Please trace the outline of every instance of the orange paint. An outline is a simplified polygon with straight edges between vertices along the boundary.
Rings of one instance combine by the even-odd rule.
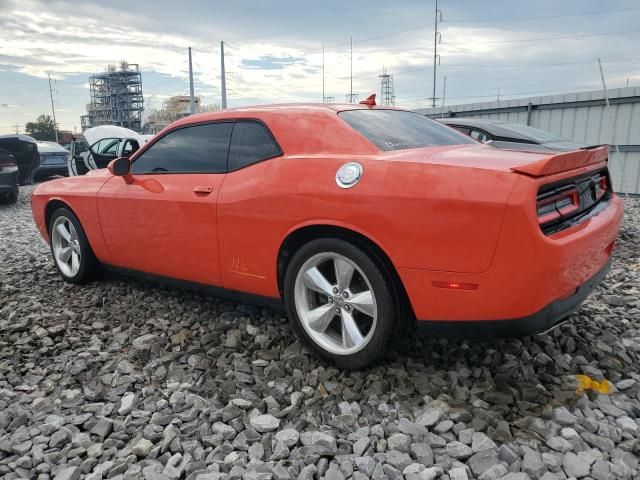
[[[614,194],[608,207],[597,216],[549,237],[541,232],[536,211],[536,197],[540,186],[605,167],[602,149],[595,149],[588,158],[567,154],[557,156],[500,150],[481,144],[430,147],[382,152],[338,117],[337,110],[381,108],[362,105],[293,105],[244,108],[198,114],[179,120],[164,130],[132,157],[132,162],[167,132],[193,123],[239,119],[259,119],[271,130],[284,154],[226,174],[133,174],[125,178],[113,176],[105,169],[83,177],[56,180],[39,185],[32,197],[34,218],[41,233],[47,238],[44,212],[48,201],[63,200],[77,214],[97,257],[102,263],[278,298],[277,257],[281,246],[289,234],[309,225],[327,225],[348,229],[367,237],[388,256],[402,281],[418,319],[450,320],[501,319],[527,316],[573,291],[607,263],[622,217],[622,202]],[[336,186],[335,175],[340,166],[355,160],[363,166],[363,177],[355,187],[346,189]]]

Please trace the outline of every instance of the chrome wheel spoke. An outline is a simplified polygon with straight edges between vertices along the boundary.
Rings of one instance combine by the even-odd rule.
[[[331,304],[325,304],[308,312],[307,320],[310,328],[319,333],[324,333],[335,316],[335,307]]]
[[[372,291],[368,290],[354,294],[350,297],[348,301],[351,306],[363,313],[371,317],[375,316],[374,315],[374,300],[371,292]]]
[[[80,259],[80,255],[78,253],[74,252],[73,252],[71,256],[71,266],[72,274],[78,273],[77,272],[79,268]]]
[[[322,273],[318,270],[317,266],[305,271],[303,280],[306,287],[316,292],[330,296],[332,295],[332,286]]]
[[[64,223],[60,223],[56,226],[56,230],[61,237],[68,243],[69,243],[71,239],[71,235],[70,233],[65,226]]]
[[[349,288],[355,269],[353,265],[345,260],[341,258],[336,257],[333,262],[334,262],[335,275],[337,282],[337,286],[340,292],[347,290]]]
[[[341,315],[342,325],[342,342],[344,347],[347,348],[358,346],[363,342],[364,338],[351,313],[343,310]]]
[[[59,260],[65,263],[68,263],[70,258],[72,254],[72,248],[68,246],[69,247],[64,247],[59,250],[58,256]]]

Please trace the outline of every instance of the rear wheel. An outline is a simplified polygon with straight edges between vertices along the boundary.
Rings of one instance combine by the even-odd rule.
[[[328,238],[315,240],[305,245],[293,256],[286,273],[284,295],[288,315],[294,329],[303,342],[321,357],[343,368],[360,368],[370,365],[383,357],[391,348],[397,321],[397,307],[390,281],[372,258],[359,248],[344,240]]]
[[[59,208],[52,215],[49,226],[52,253],[57,269],[65,281],[78,284],[84,283],[92,279],[98,271],[99,264],[89,244],[86,236],[76,216],[66,208]]]

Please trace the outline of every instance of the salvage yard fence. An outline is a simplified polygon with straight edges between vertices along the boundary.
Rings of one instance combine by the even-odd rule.
[[[640,195],[640,87],[625,87],[607,90],[610,107],[606,103],[605,92],[601,90],[469,104],[446,106],[442,108],[419,109],[415,111],[431,117],[459,117],[496,119],[530,125],[574,141],[590,145],[601,144],[610,144],[609,166],[614,190],[621,193]]]

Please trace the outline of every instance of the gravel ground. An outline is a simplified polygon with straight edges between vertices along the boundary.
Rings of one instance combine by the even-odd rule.
[[[581,478],[604,479],[640,479],[640,201],[630,199],[610,276],[570,322],[548,334],[520,340],[407,340],[387,362],[367,371],[341,371],[321,363],[301,346],[289,329],[282,313],[146,283],[110,274],[101,282],[81,287],[64,284],[57,275],[47,247],[33,225],[29,205],[30,188],[22,188],[19,204],[0,208],[0,477],[9,478],[218,479],[363,479],[370,478],[511,480]],[[576,373],[612,382],[611,394],[576,393]]]

